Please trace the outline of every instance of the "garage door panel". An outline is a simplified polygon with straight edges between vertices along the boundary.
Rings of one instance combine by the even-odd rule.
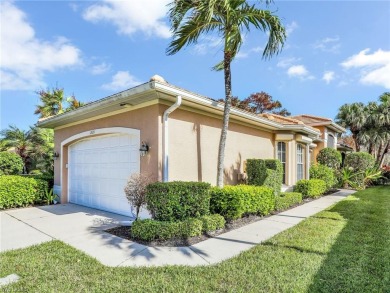
[[[69,198],[71,202],[117,213],[127,215],[131,215],[131,208],[124,194],[124,188],[130,175],[139,172],[139,135],[124,135],[120,134],[94,138],[80,142],[70,146],[69,151]]]

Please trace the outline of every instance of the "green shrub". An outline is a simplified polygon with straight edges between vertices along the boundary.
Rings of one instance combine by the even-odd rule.
[[[255,185],[259,186],[263,185],[264,182],[267,176],[267,169],[265,161],[261,159],[248,159],[246,164],[247,180],[249,185]]]
[[[47,187],[46,182],[40,181],[30,178],[24,178],[20,176],[10,175],[0,176],[0,209],[5,209],[9,208],[26,206],[40,200],[40,196],[41,196],[44,188]]]
[[[302,202],[302,194],[298,192],[284,192],[286,193],[281,193],[279,197],[278,195],[275,200],[275,210],[277,210],[278,211],[287,209],[292,206],[296,204],[298,204]]]
[[[223,188],[216,187],[211,189],[210,212],[222,215],[224,218],[229,220],[241,218],[245,214],[252,214],[267,215],[274,209],[275,203],[275,197],[271,188],[263,186],[257,186],[237,185],[235,186],[226,186]]]
[[[323,180],[326,184],[327,191],[328,190],[329,190],[337,184],[337,179],[334,172],[331,168],[324,165],[318,164],[310,166],[310,172],[309,170],[310,175],[310,179],[319,179]]]
[[[305,198],[309,197],[314,198],[318,197],[326,192],[326,184],[323,180],[319,179],[309,179],[311,180],[302,179],[297,182],[295,187],[294,188],[294,192],[298,192],[301,193],[304,198]]]
[[[183,221],[172,222],[162,221],[156,221],[151,219],[139,220],[135,221],[132,226],[131,231],[132,236],[136,239],[147,241],[159,240],[161,241],[168,240],[174,238],[184,238],[184,239],[189,237],[198,236],[202,234],[202,220],[194,218],[190,218]]]
[[[14,175],[22,173],[24,164],[20,156],[14,153],[8,152],[0,152],[0,175]]]
[[[202,222],[202,232],[206,233],[209,232],[224,228],[225,226],[226,221],[225,221],[224,217],[218,214],[213,214],[211,215],[206,215],[199,218]]]
[[[19,175],[28,178],[32,178],[40,180],[42,180],[46,181],[48,185],[48,190],[53,189],[54,183],[54,179],[53,175],[47,174],[33,174],[29,173],[31,174],[23,174]]]
[[[353,152],[355,153],[351,153],[347,154],[344,163],[345,168],[351,168],[355,172],[364,172],[369,169],[373,168],[375,164],[375,160],[373,156],[368,153],[364,152]]]
[[[275,196],[280,194],[283,181],[283,167],[282,163],[278,160],[272,159],[266,159],[265,162],[267,169],[267,176],[263,184],[265,186],[271,187],[274,191]]]
[[[324,148],[318,153],[316,158],[318,163],[322,165],[324,165],[335,170],[340,168],[340,166],[342,162],[342,158],[341,153],[336,150],[337,149],[329,148]]]
[[[169,221],[182,220],[193,217],[195,218],[209,213],[210,200],[210,196],[209,192],[211,184],[199,182],[182,182],[178,181],[176,182],[169,182],[163,183],[159,182],[153,183],[148,185],[147,190],[146,203],[147,201],[147,209],[151,212],[153,219],[161,221]]]

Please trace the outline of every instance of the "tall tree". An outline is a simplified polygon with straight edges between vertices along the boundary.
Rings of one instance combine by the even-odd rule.
[[[41,104],[37,105],[34,114],[40,115],[40,118],[45,118],[66,112],[74,110],[86,104],[76,99],[77,98],[73,95],[69,97],[65,98],[64,93],[64,89],[60,88],[54,88],[51,90],[41,90],[37,92],[39,96]],[[65,101],[67,104],[67,106],[64,106]]]
[[[263,58],[269,58],[280,51],[284,44],[286,36],[285,30],[281,23],[280,19],[270,11],[257,8],[255,4],[251,5],[246,0],[176,0],[170,3],[169,17],[173,34],[173,39],[166,52],[170,55],[177,53],[184,47],[198,42],[199,37],[203,34],[216,33],[223,39],[223,61],[214,66],[215,70],[224,70],[225,99],[223,119],[219,147],[217,173],[217,186],[223,187],[224,171],[224,156],[231,104],[232,99],[231,76],[231,63],[238,53],[243,42],[243,33],[250,31],[250,27],[269,33],[268,41],[263,52]],[[272,2],[268,0],[266,4]]]
[[[366,109],[363,103],[353,103],[351,104],[345,104],[339,108],[339,111],[336,117],[336,122],[342,126],[350,130],[356,146],[356,151],[360,151],[360,144],[361,146],[360,137],[361,133],[367,119],[367,114]]]

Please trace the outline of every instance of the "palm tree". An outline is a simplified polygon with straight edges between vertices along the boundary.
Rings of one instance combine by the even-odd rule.
[[[180,51],[184,47],[196,43],[202,34],[216,33],[223,39],[223,61],[214,66],[215,70],[224,70],[225,97],[223,121],[219,145],[217,173],[217,186],[223,187],[224,171],[224,156],[231,104],[232,97],[231,80],[231,63],[238,53],[243,42],[243,38],[242,33],[250,31],[251,26],[264,32],[269,32],[269,36],[268,41],[263,52],[263,58],[269,58],[280,52],[286,38],[285,30],[281,23],[280,19],[270,11],[258,9],[255,5],[251,5],[245,0],[176,0],[170,3],[169,17],[173,34],[173,39],[167,50],[167,55],[172,55]],[[267,0],[266,5],[272,1]]]
[[[76,97],[73,95],[66,99],[67,104],[68,102],[68,107],[64,110],[67,112],[73,110],[74,110],[85,105],[85,103],[78,100],[77,101]]]
[[[367,115],[366,108],[363,103],[354,103],[350,104],[345,104],[341,106],[338,113],[336,117],[336,122],[342,126],[349,129],[355,142],[356,147],[356,151],[360,151],[362,140],[361,142],[361,138],[362,130],[365,124],[367,119]]]
[[[38,133],[38,131],[36,128],[30,127],[30,129],[26,131],[20,129],[13,125],[10,125],[9,128],[2,130],[0,134],[3,138],[1,139],[8,148],[14,148],[15,153],[19,155],[22,159],[24,164],[23,173],[27,174],[32,164],[34,154],[33,149],[35,145],[40,145],[44,143],[43,140]]]
[[[64,90],[61,88],[54,88],[51,90],[41,90],[36,93],[40,96],[41,104],[36,106],[36,110],[35,110],[34,114],[39,115],[40,115],[40,118],[45,118],[59,114],[63,113],[64,112],[63,105],[64,99],[65,101],[64,94]]]

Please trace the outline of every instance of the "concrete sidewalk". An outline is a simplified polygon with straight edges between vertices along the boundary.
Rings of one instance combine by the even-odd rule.
[[[251,248],[326,208],[343,199],[354,191],[342,190],[336,193],[321,198],[281,213],[256,222],[188,247],[149,247],[104,232],[105,229],[117,226],[117,221],[128,220],[126,217],[106,212],[71,204],[10,210],[0,213],[1,229],[0,252],[12,249],[21,248],[55,239],[60,240],[78,249],[95,258],[105,265],[110,266],[145,266],[186,265],[193,266],[214,264],[235,256],[242,252]]]

